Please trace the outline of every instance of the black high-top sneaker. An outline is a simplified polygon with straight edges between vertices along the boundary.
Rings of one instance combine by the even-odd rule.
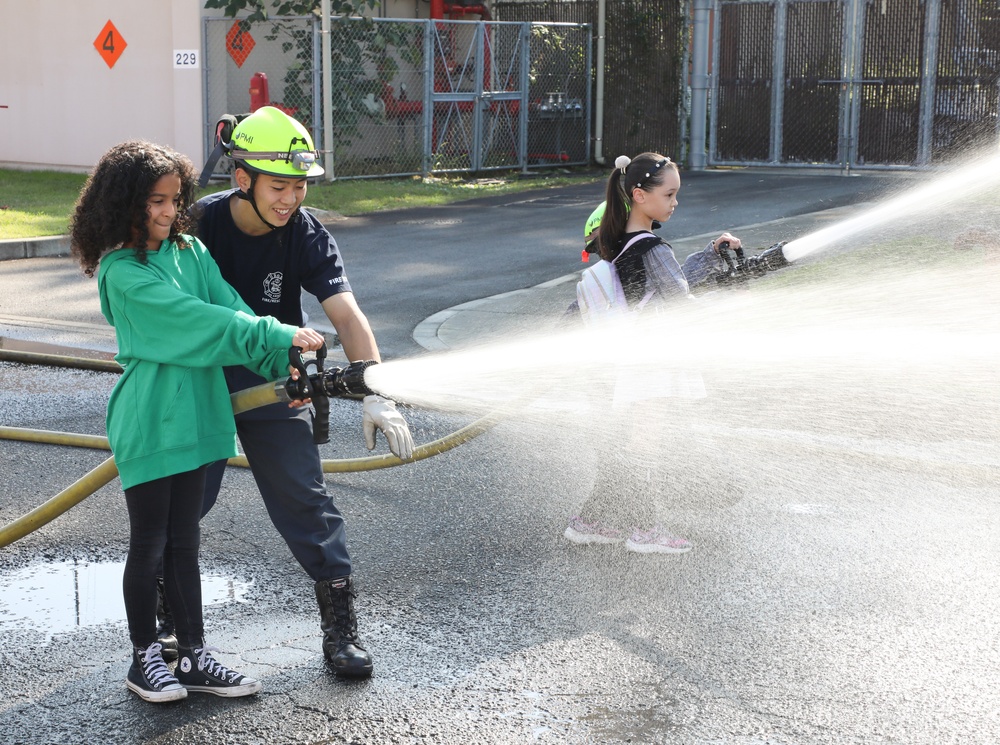
[[[187,691],[171,673],[162,657],[160,644],[154,643],[145,648],[134,648],[132,663],[127,675],[126,686],[147,702],[161,703],[182,699],[187,696]]]
[[[211,653],[220,651],[215,648],[202,646],[191,649],[180,647],[178,651],[178,661],[175,671],[179,683],[188,691],[205,692],[224,697],[241,697],[258,693],[262,688],[261,682],[225,667],[213,657]]]
[[[164,587],[164,581],[162,575],[156,578],[158,596],[157,619],[157,632],[158,642],[162,648],[162,655],[165,661],[173,661],[177,659],[178,653],[178,644],[174,629],[174,623],[171,611],[167,602]]]
[[[323,644],[324,655],[335,672],[345,677],[360,678],[369,677],[373,671],[373,660],[360,641],[353,601],[356,595],[350,576],[316,582],[315,588],[321,615],[321,627],[324,635]]]

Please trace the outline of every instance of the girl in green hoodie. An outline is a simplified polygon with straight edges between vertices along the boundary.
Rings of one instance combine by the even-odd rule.
[[[81,192],[71,224],[71,249],[88,277],[97,271],[101,310],[116,332],[119,362],[124,370],[109,399],[106,428],[123,486],[130,524],[130,540],[123,581],[126,614],[134,652],[126,686],[146,701],[161,702],[184,698],[192,690],[230,697],[257,693],[261,683],[220,665],[204,642],[199,563],[199,525],[207,464],[236,455],[236,431],[222,365],[244,365],[270,380],[287,374],[288,348],[319,349],[324,339],[318,332],[282,324],[272,317],[257,317],[222,277],[203,244],[189,234],[187,207],[194,201],[197,176],[189,159],[167,148],[143,141],[126,141],[103,155]],[[174,674],[165,664],[156,631],[157,575],[162,561],[165,592],[175,617],[179,658]]]

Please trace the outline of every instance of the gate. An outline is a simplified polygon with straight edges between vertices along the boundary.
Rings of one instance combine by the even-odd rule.
[[[807,165],[877,168],[923,166],[997,144],[998,84],[1000,80],[1000,13],[995,4],[968,0],[716,0],[709,164],[756,164]]]
[[[432,170],[442,171],[457,170],[479,171],[491,168],[510,168],[521,166],[521,145],[525,138],[527,109],[522,104],[527,85],[527,71],[524,66],[527,28],[518,24],[438,22],[433,27],[433,83],[428,94],[433,110],[429,152],[433,160]]]
[[[334,175],[339,178],[539,168],[588,163],[590,154],[590,29],[589,25],[364,18],[338,18],[332,23],[330,73],[333,143],[322,143],[323,87],[318,18],[276,18],[252,25],[229,19],[205,19],[206,155],[211,149],[215,123],[221,114],[248,112],[262,102],[282,107],[309,127],[319,147],[334,153]],[[260,95],[259,80],[267,81],[267,96]]]
[[[605,10],[605,58],[601,132],[595,132],[595,148],[600,136],[602,156],[612,162],[618,154],[632,155],[649,150],[665,153],[682,162],[686,151],[687,115],[685,107],[685,86],[689,60],[687,46],[690,36],[691,0],[520,0],[496,0],[490,3],[497,20],[548,23],[555,21],[589,24],[593,30],[599,26],[599,9]],[[535,36],[533,47],[555,44],[556,37]],[[566,86],[554,85],[539,92],[558,91]],[[531,151],[542,151],[543,144],[531,143]],[[567,131],[572,131],[567,122],[562,122]],[[591,41],[595,46],[599,41],[595,35]],[[551,137],[551,142],[558,144],[558,137]],[[573,96],[584,98],[581,91]]]

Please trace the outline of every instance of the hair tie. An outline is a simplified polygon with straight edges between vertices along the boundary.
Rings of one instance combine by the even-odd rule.
[[[627,156],[621,155],[616,158],[614,164],[615,168],[619,169],[622,175],[626,175],[625,174],[626,169],[631,162],[631,159]]]
[[[665,157],[664,159],[657,163],[653,166],[650,172],[646,172],[643,178],[649,178],[653,174],[657,172],[659,168],[671,162],[671,160],[669,157]],[[636,184],[634,188],[641,188],[642,184],[642,180]]]

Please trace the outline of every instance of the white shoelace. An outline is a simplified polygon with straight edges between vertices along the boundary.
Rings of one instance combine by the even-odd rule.
[[[205,670],[210,676],[221,678],[231,683],[235,682],[240,675],[238,672],[231,671],[220,663],[212,656],[211,652],[220,652],[219,648],[207,647],[194,650],[197,655],[198,667],[201,670]]]
[[[140,652],[140,659],[143,665],[143,674],[150,684],[156,687],[176,682],[162,657],[162,644],[154,643]]]

